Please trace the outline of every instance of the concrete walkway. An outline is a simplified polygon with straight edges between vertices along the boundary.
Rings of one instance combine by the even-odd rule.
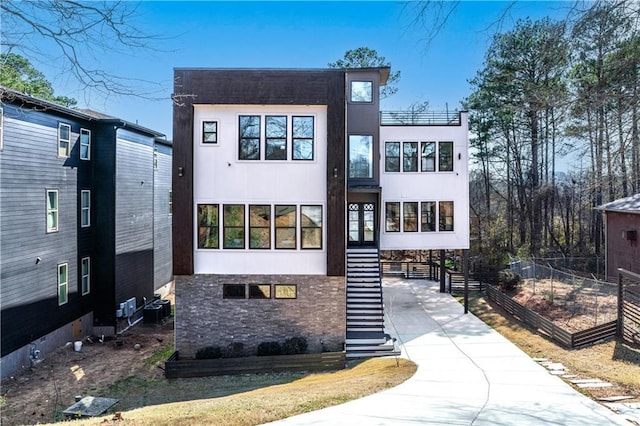
[[[416,375],[397,387],[351,402],[272,423],[276,425],[503,425],[513,426],[532,425],[574,425],[578,426],[631,425],[628,421],[596,402],[580,394],[558,377],[554,376],[510,342],[471,314],[463,314],[463,307],[449,295],[439,293],[439,284],[430,281],[420,280],[385,279],[383,286],[385,304],[387,331],[398,339],[404,357],[419,365]]]

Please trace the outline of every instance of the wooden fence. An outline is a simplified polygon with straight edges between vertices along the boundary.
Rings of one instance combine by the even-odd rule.
[[[177,350],[165,363],[165,378],[176,378],[203,377],[221,375],[229,375],[247,373],[285,372],[298,371],[327,371],[343,369],[346,363],[346,352],[326,352],[314,354],[287,355],[212,359],[180,359]]]
[[[591,344],[601,340],[610,338],[616,336],[617,321],[613,321],[585,330],[574,333],[568,332],[542,316],[518,303],[494,286],[490,285],[486,288],[486,295],[493,301],[504,308],[508,312],[551,338],[566,348],[574,348]]]

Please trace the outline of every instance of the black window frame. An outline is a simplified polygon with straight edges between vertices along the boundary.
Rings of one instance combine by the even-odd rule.
[[[419,203],[415,201],[409,202],[403,202],[402,211],[402,228],[403,232],[418,232],[419,227],[418,222],[419,213],[418,209],[419,207]],[[407,226],[408,222],[412,220],[415,225],[412,227]],[[412,206],[413,210],[412,214],[409,214],[409,206]]]
[[[238,119],[238,127],[239,131],[238,136],[239,140],[238,151],[238,159],[245,161],[259,161],[261,158],[261,123],[262,115],[240,115]],[[255,152],[248,152],[243,155],[243,148],[247,143],[251,143],[252,147],[256,148]],[[243,120],[253,121],[257,120],[257,122],[250,122],[243,126]],[[250,128],[252,133],[247,136],[247,132]]]
[[[276,250],[297,250],[297,206],[293,204],[275,204],[273,218],[274,226],[274,245]],[[293,246],[283,246],[281,242],[289,240],[281,240],[279,231],[285,231],[283,230],[293,231]],[[291,216],[294,221],[293,226],[289,223],[284,226],[279,224],[279,218],[286,215],[289,215],[293,213]],[[294,212],[287,211],[282,214],[279,214],[284,210],[282,209],[289,210],[292,208]]]
[[[454,146],[453,141],[438,141],[438,172],[454,172],[454,159],[453,161],[454,153]],[[448,158],[442,153],[446,151],[442,149],[443,145],[450,145],[450,154]],[[447,167],[443,167],[443,163],[449,166]]]
[[[370,104],[374,102],[375,97],[374,90],[374,82],[371,80],[351,80],[349,88],[350,91],[349,98],[350,103],[366,104]],[[368,88],[363,87],[364,91],[370,92],[365,94],[367,95],[363,100],[356,98],[354,98],[354,94],[358,93],[354,89],[354,83],[364,84],[368,84]]]
[[[249,248],[259,250],[266,250],[271,249],[271,225],[272,219],[271,204],[249,204]],[[263,233],[265,229],[267,233],[267,246],[254,246],[254,230],[262,230]],[[262,219],[268,221],[267,225],[262,225],[254,223],[255,216],[254,212],[258,207],[264,211],[265,207],[267,211],[267,216],[266,220],[263,216],[260,216]],[[264,241],[264,239],[260,237],[259,241]]]
[[[219,228],[220,224],[220,205],[216,203],[199,203],[196,207],[198,224],[198,228],[197,249],[220,249],[220,232]],[[216,223],[215,224],[211,222],[203,220],[201,207],[205,206],[211,206],[215,212]],[[202,243],[205,241],[210,241],[212,232],[215,243],[214,246],[209,246]],[[206,239],[202,238],[206,237]]]
[[[420,147],[420,154],[421,172],[425,172],[429,173],[437,171],[437,145],[435,141],[422,141]],[[432,169],[426,168],[427,160],[430,156],[433,161]],[[432,152],[425,152],[426,147],[432,146]]]
[[[300,227],[300,247],[304,250],[322,250],[323,246],[323,205],[308,205],[300,205],[299,221]],[[320,220],[319,221],[319,226],[316,222],[304,220],[309,218],[309,216],[304,214],[304,210],[310,208],[315,209],[319,209]],[[305,236],[308,232],[319,233],[319,245],[305,246],[307,240]]]
[[[438,212],[439,232],[455,232],[454,214],[455,210],[454,201],[439,201]],[[451,206],[451,215],[449,216],[443,214],[444,209],[444,205],[448,205],[449,203]],[[451,219],[451,223],[450,225],[451,229],[447,229],[447,224],[446,219],[450,217]]]
[[[402,149],[402,155],[403,159],[402,164],[402,170],[409,173],[418,172],[418,150],[419,146],[418,142],[414,141],[407,141],[403,142]],[[407,151],[407,147],[413,147],[410,149],[414,152],[412,154],[408,155]],[[411,167],[407,167],[409,161],[411,161]]]
[[[218,145],[219,125],[219,120],[202,120],[202,143],[209,145]],[[207,130],[206,128],[207,124],[215,124],[215,130]],[[213,135],[215,140],[208,140],[207,135]]]
[[[291,148],[291,159],[295,161],[314,161],[315,157],[315,116],[309,115],[292,115],[291,118],[292,139]],[[307,128],[302,127],[304,133],[300,134],[299,131],[301,128],[296,126],[297,121],[302,119],[311,121],[310,135]],[[305,157],[301,155],[302,151],[298,148],[302,143],[306,143],[310,144],[310,157]]]
[[[438,227],[437,220],[437,201],[422,201],[420,207],[420,232],[436,232]]]
[[[401,222],[402,218],[401,213],[401,203],[393,201],[386,201],[385,204],[385,232],[400,232],[401,228]],[[389,214],[390,210],[388,209],[392,206],[396,206],[396,212],[395,219],[392,223],[396,224],[396,228],[392,228],[389,226],[391,218]]]
[[[402,168],[401,154],[401,143],[398,141],[385,141],[385,172],[392,173],[397,173],[401,172]],[[397,155],[389,155],[389,146],[395,146],[397,151]],[[390,159],[396,161],[394,168],[389,167],[390,163]]]
[[[223,204],[223,218],[222,222],[223,230],[223,249],[242,250],[246,248],[246,206],[243,204]],[[232,220],[227,215],[230,208],[241,208],[241,224],[228,224],[228,222]],[[240,234],[240,238],[234,238],[234,241],[238,240],[242,243],[238,245],[231,245],[227,243],[234,236],[231,235],[232,231],[238,232]]]
[[[287,142],[288,130],[288,116],[284,115],[266,115],[265,118],[265,160],[273,161],[274,160],[281,160],[279,161],[287,160],[288,152]],[[284,131],[276,135],[270,132],[275,128],[269,123],[275,119],[284,119]],[[279,157],[277,156],[270,155],[270,146],[277,142],[281,143],[274,145],[277,147],[284,143],[284,147],[274,152],[277,152],[281,154]]]
[[[242,300],[247,298],[247,294],[246,285],[242,284],[223,284],[222,295],[223,299],[231,299]]]

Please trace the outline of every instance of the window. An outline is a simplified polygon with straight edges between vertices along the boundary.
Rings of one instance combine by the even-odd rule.
[[[351,102],[364,102],[369,103],[373,101],[373,82],[369,81],[351,81]]]
[[[275,249],[296,249],[296,205],[275,205]]]
[[[230,284],[223,284],[223,298],[228,299],[246,299],[246,285]]]
[[[218,204],[198,204],[197,208],[198,216],[198,248],[213,249],[219,249],[219,208]]]
[[[67,262],[62,264],[58,264],[57,269],[57,276],[58,298],[58,306],[68,303],[68,266]]]
[[[436,231],[436,203],[431,201],[429,202],[421,202],[421,232],[432,232]]]
[[[400,172],[400,142],[385,142],[385,172]]]
[[[439,231],[454,231],[453,201],[441,201],[439,204]]]
[[[63,157],[69,157],[70,148],[71,128],[69,124],[59,123],[58,130],[58,156]]]
[[[224,205],[223,210],[223,248],[228,249],[245,249],[245,205]]]
[[[453,142],[439,142],[439,171],[453,171]]]
[[[271,205],[249,205],[249,248],[254,249],[269,249],[271,246]]]
[[[47,232],[54,232],[58,231],[58,219],[59,215],[58,206],[58,190],[47,190],[46,193],[47,220]]]
[[[349,138],[349,178],[362,179],[373,178],[373,137],[369,135],[351,135]]]
[[[400,202],[387,202],[385,206],[386,215],[385,226],[385,232],[400,232]]]
[[[169,190],[168,193],[168,214],[171,215],[172,215],[173,202],[172,191],[173,190]]]
[[[86,129],[80,129],[80,160],[90,160],[91,135],[91,131]]]
[[[292,119],[292,156],[293,160],[314,160],[314,117],[310,116],[294,116]]]
[[[81,209],[81,227],[90,227],[90,206],[91,190],[82,190],[80,199]]]
[[[421,142],[421,172],[435,172],[435,156],[436,146],[435,142]]]
[[[300,207],[301,245],[301,249],[322,249],[322,206],[304,205]]]
[[[157,148],[154,148],[153,159],[154,170],[156,170],[158,167],[158,152]]]
[[[253,285],[249,285],[249,299],[271,299],[271,286],[267,284],[263,285],[255,285],[251,284]]]
[[[417,220],[418,216],[418,202],[404,202],[403,205],[403,232],[418,232],[418,224]]]
[[[239,160],[260,160],[260,124],[261,116],[239,116]]]
[[[297,285],[293,284],[291,285],[279,284],[275,284],[274,287],[274,297],[277,299],[297,299]]]
[[[81,294],[86,295],[90,293],[90,257],[86,257],[81,260]]]
[[[218,144],[218,121],[202,121],[202,143],[207,144]]]
[[[287,116],[266,116],[265,123],[265,160],[287,160]]]
[[[418,172],[418,142],[403,142],[403,172]]]

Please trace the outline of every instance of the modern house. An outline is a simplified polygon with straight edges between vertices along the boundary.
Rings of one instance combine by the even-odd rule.
[[[145,301],[153,301],[155,291],[172,280],[171,255],[171,145],[160,133],[123,120],[89,111],[71,109],[0,87],[2,102],[0,112],[0,282],[2,377],[6,377],[21,368],[38,362],[49,351],[91,334],[112,336],[129,326],[142,312]]]
[[[640,274],[640,246],[639,242],[640,224],[640,193],[631,196],[615,200],[596,208],[604,213],[605,233],[605,273],[608,281],[617,282],[618,278],[618,268],[622,268],[628,271]]]
[[[218,345],[227,356],[255,354],[259,343],[305,337],[309,352],[346,350],[348,358],[393,352],[393,344],[384,330],[379,251],[394,249],[467,249],[469,245],[468,154],[468,125],[466,112],[435,114],[385,113],[380,111],[379,87],[387,83],[389,67],[358,69],[174,69],[173,186],[174,190],[173,261],[176,290],[176,347],[181,357],[193,357],[200,348]]]

